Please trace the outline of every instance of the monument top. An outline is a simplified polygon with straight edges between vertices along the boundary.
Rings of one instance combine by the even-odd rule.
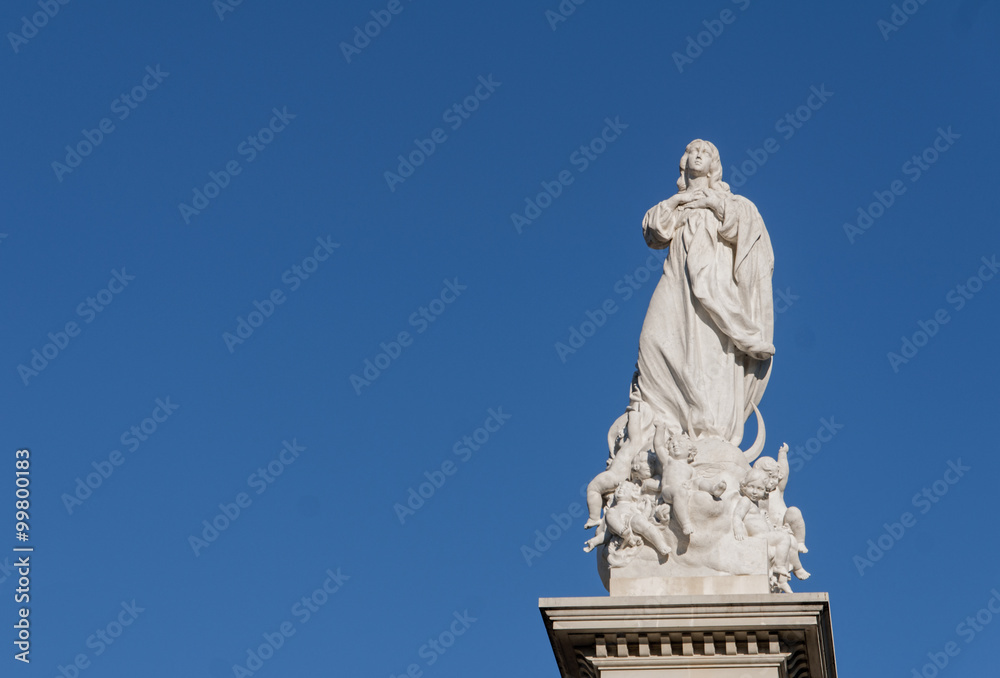
[[[786,444],[781,446],[776,457],[761,457],[766,433],[759,406],[772,371],[774,317],[772,287],[774,255],[765,223],[753,202],[732,192],[722,178],[722,164],[717,147],[699,138],[688,144],[680,161],[676,193],[647,211],[641,227],[648,247],[669,250],[661,277],[653,293],[640,334],[638,356],[626,410],[610,427],[608,467],[587,486],[588,528],[598,528],[583,549],[597,551],[599,571],[611,595],[642,595],[791,592],[789,577],[808,578],[798,556],[806,551],[804,522],[799,508],[787,506],[784,496],[789,474]],[[757,440],[745,451],[740,448],[746,420],[753,413],[757,420]]]

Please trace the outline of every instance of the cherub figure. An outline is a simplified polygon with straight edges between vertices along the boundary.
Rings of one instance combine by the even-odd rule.
[[[778,460],[768,457],[761,457],[754,464],[754,469],[760,469],[768,475],[767,494],[765,509],[768,518],[774,528],[787,530],[793,537],[792,547],[789,558],[793,574],[800,580],[808,579],[811,575],[802,565],[799,554],[809,552],[804,543],[805,535],[805,524],[800,510],[796,507],[787,507],[784,498],[784,492],[788,479],[789,466],[787,458],[788,446],[784,443],[779,450]]]
[[[630,475],[628,480],[639,485],[641,496],[654,498],[659,495],[660,487],[659,469],[656,457],[650,450],[636,455],[632,463]],[[604,512],[594,537],[585,542],[584,551],[589,552],[605,541],[607,530],[607,513],[614,500],[614,494],[608,494],[606,502]],[[669,507],[665,505],[655,506],[654,514],[660,524],[665,524],[669,518]]]
[[[769,561],[772,577],[777,588],[788,593],[792,592],[788,582],[793,537],[788,531],[771,528],[759,506],[759,502],[767,496],[768,474],[761,469],[751,468],[740,485],[741,496],[734,511],[733,522],[734,537],[741,542],[748,536],[763,536],[767,540]]]
[[[659,502],[661,494],[661,480],[662,468],[656,455],[651,449],[644,453],[640,453],[633,462],[630,479],[641,485],[641,494],[652,498],[652,515],[656,524],[664,527],[668,526],[671,513],[670,504]]]
[[[718,500],[727,488],[725,481],[714,483],[705,479],[695,478],[694,470],[690,465],[698,451],[694,444],[686,434],[669,435],[665,425],[658,423],[655,429],[653,448],[662,468],[662,475],[660,493],[664,502],[670,505],[683,534],[691,535],[694,530],[691,523],[688,503],[693,490],[706,491]]]
[[[659,495],[660,491],[662,469],[656,456],[651,449],[637,454],[632,463],[629,479],[641,485],[642,494]]]
[[[597,529],[595,535],[586,541],[583,550],[588,553],[604,542],[607,534],[607,528],[606,513],[612,504],[614,499],[613,494],[609,494],[606,500],[604,514],[597,525]]]
[[[620,484],[614,493],[613,503],[604,511],[604,522],[606,527],[621,538],[626,548],[641,545],[645,539],[661,556],[668,556],[672,549],[660,529],[650,521],[648,515],[653,507],[649,497],[643,497],[640,485],[627,481]],[[588,551],[601,542],[594,542],[596,535],[584,548]]]
[[[589,516],[584,529],[597,526],[601,520],[602,497],[617,487],[628,478],[632,464],[636,456],[647,449],[645,445],[649,440],[643,442],[641,432],[645,428],[643,424],[649,422],[648,407],[643,414],[636,410],[629,410],[626,414],[627,418],[616,444],[617,451],[608,462],[608,468],[596,476],[589,484],[587,490],[587,500]]]
[[[801,511],[796,507],[788,507],[784,499],[784,493],[787,485],[789,473],[789,466],[787,454],[789,449],[786,443],[780,447],[777,461],[769,457],[761,457],[754,463],[754,468],[759,468],[769,475],[767,506],[767,512],[776,527],[787,526],[796,539],[798,553],[808,553],[805,543],[805,524]]]

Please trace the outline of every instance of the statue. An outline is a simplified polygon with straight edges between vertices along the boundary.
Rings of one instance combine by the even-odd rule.
[[[740,487],[741,497],[738,502],[733,517],[733,527],[735,539],[740,542],[749,537],[761,536],[766,539],[768,546],[769,574],[774,586],[785,592],[792,592],[787,582],[790,568],[789,560],[792,539],[789,534],[770,525],[759,507],[759,502],[767,496],[767,488],[768,478],[766,473],[758,469],[750,469]]]
[[[647,246],[670,250],[647,311],[639,339],[638,357],[625,413],[612,425],[608,438],[610,457],[606,468],[587,487],[588,517],[585,528],[599,528],[584,550],[596,550],[605,584],[615,568],[628,570],[629,582],[675,577],[755,576],[773,591],[790,591],[788,577],[808,578],[797,557],[804,549],[805,528],[800,511],[783,502],[788,473],[787,446],[779,454],[779,461],[766,457],[750,468],[764,447],[765,429],[758,407],[771,374],[774,318],[771,279],[775,262],[768,232],[756,207],[748,198],[733,194],[722,178],[722,163],[716,146],[699,138],[689,143],[681,159],[677,193],[648,210],[641,225]],[[757,439],[746,452],[740,449],[746,420],[754,412],[758,420]]]
[[[665,535],[653,521],[652,500],[642,494],[640,486],[632,482],[626,482],[619,485],[614,494],[614,502],[607,510],[605,514],[607,528],[622,540],[625,549],[630,549],[648,543],[661,555],[665,557],[669,555],[671,548],[666,539]]]
[[[773,303],[771,287],[773,252],[764,223],[753,203],[732,193],[722,178],[722,164],[716,147],[708,141],[692,140],[681,159],[677,194],[648,210],[642,223],[646,244],[655,249],[671,248],[663,272],[651,300],[639,338],[639,350],[627,414],[628,457],[610,466],[588,490],[589,527],[597,524],[602,503],[600,496],[623,480],[632,456],[653,437],[652,420],[662,419],[671,433],[684,433],[692,438],[713,437],[738,445],[742,440],[744,422],[761,399],[769,377],[773,347]]]
[[[691,465],[697,453],[697,449],[685,434],[677,434],[667,439],[667,430],[665,426],[657,425],[653,441],[653,449],[663,469],[660,492],[663,502],[670,505],[683,534],[687,536],[693,533],[688,507],[691,491],[695,489],[709,493],[714,499],[719,499],[726,489],[726,483],[723,479],[713,484],[710,480],[697,478]]]
[[[790,560],[793,572],[799,580],[806,580],[811,575],[802,567],[798,553],[808,553],[805,543],[805,524],[801,511],[796,507],[788,507],[784,500],[784,493],[788,482],[789,466],[787,458],[788,444],[781,444],[777,460],[770,457],[759,457],[752,467],[763,471],[768,475],[766,514],[769,521],[775,529],[783,529],[793,536]]]
[[[638,360],[630,401],[631,409],[651,408],[657,416],[667,419],[669,429],[681,431],[693,437],[716,436],[737,445],[742,441],[743,424],[763,395],[773,353],[773,305],[771,283],[774,261],[769,235],[755,206],[746,198],[733,194],[722,178],[722,166],[718,151],[709,141],[695,140],[689,144],[682,159],[678,193],[650,209],[642,222],[646,244],[655,249],[671,248],[662,276],[654,292],[640,336]]]

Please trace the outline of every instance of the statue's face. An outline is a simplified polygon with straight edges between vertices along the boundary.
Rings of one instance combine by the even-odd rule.
[[[760,501],[767,493],[765,485],[762,482],[754,480],[746,484],[743,489],[746,496],[754,502]]]
[[[694,176],[706,176],[709,172],[709,170],[713,156],[708,146],[704,143],[698,142],[690,146],[687,151],[687,168],[688,173]]]
[[[628,481],[621,483],[614,493],[617,498],[623,500],[631,500],[636,498],[638,494],[638,486],[631,482]]]
[[[632,467],[633,475],[640,480],[645,480],[652,477],[652,469],[649,462],[649,453],[640,453],[633,462]]]
[[[697,450],[687,437],[672,437],[668,442],[668,452],[672,458],[682,461],[690,462],[694,460]]]

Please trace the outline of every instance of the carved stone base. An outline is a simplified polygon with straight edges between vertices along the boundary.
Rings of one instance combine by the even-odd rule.
[[[621,575],[619,570],[613,570],[610,585],[611,596],[659,596],[704,595],[755,594],[768,594],[770,590],[769,576],[765,574],[740,576],[677,577],[665,578],[661,577],[629,578]]]
[[[766,541],[761,538],[749,538],[742,542],[729,541],[727,550],[715,546],[712,560],[727,569],[722,571],[706,567],[693,567],[685,563],[682,556],[672,555],[663,562],[649,546],[642,547],[635,558],[622,567],[608,567],[605,545],[599,548],[597,561],[599,573],[606,588],[612,596],[649,596],[717,594],[765,594],[770,592],[769,574]],[[737,572],[741,575],[729,575],[727,571]]]
[[[829,602],[826,594],[738,595],[540,599],[539,604],[562,678],[836,678],[836,672]]]

